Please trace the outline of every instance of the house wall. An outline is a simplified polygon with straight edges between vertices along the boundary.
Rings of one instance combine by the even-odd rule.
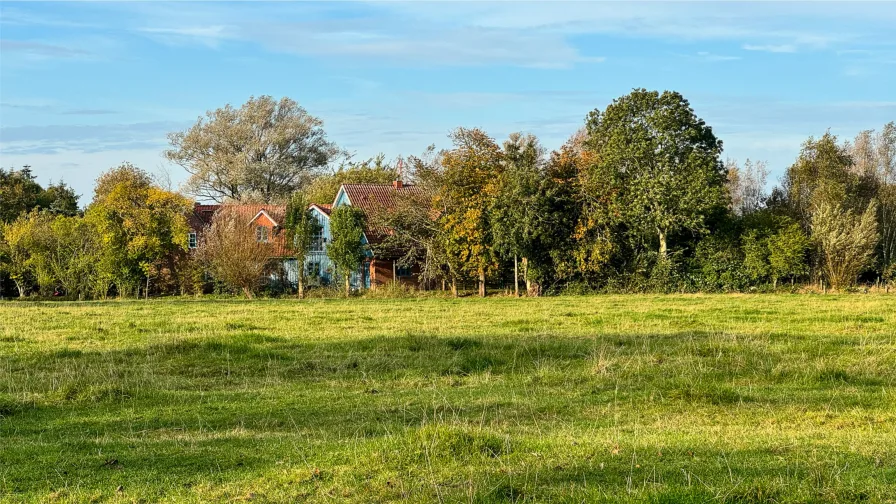
[[[335,266],[326,254],[326,249],[332,238],[330,227],[329,216],[312,206],[312,210],[322,227],[322,235],[324,242],[323,251],[309,253],[305,261],[305,267],[306,281],[313,277],[318,278],[323,285],[328,285],[338,280],[335,274]],[[374,288],[391,282],[393,277],[392,260],[375,259],[369,249],[366,254],[367,258],[362,264],[358,271],[352,273],[350,277],[350,284],[353,289],[366,288]],[[343,205],[351,205],[351,201],[341,187],[333,203],[333,209]],[[416,277],[399,278],[401,282],[411,284],[416,282]],[[362,234],[362,243],[368,244],[367,237]],[[308,284],[314,284],[312,279]]]
[[[317,282],[323,285],[329,285],[333,280],[333,276],[335,268],[328,256],[327,257],[326,249],[331,240],[329,218],[326,214],[315,208],[312,208],[312,213],[317,219],[322,228],[322,249],[319,251],[313,251],[306,256],[304,265],[305,269],[306,282],[311,285]]]
[[[399,274],[401,269],[396,267],[394,260],[377,258],[370,261],[370,278],[369,287],[374,289],[380,286],[384,286],[393,282],[396,273],[398,282],[403,285],[416,287],[419,283],[419,267],[416,265],[404,275]]]

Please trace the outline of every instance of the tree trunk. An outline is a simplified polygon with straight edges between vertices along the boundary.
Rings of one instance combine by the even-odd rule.
[[[519,273],[517,256],[515,254],[514,259],[514,296],[519,298]]]
[[[148,300],[148,295],[150,282],[150,278],[147,274],[146,281],[145,293],[144,299],[147,300]]]
[[[532,294],[532,286],[530,278],[528,274],[529,271],[528,260],[527,256],[522,258],[524,281],[525,281],[526,289],[527,296]]]
[[[345,278],[345,291],[346,297],[350,296],[350,274],[347,274]]]
[[[452,296],[456,298],[457,296],[458,298],[458,292],[457,283],[456,279],[452,278],[451,284],[451,288]]]
[[[297,277],[297,281],[298,297],[303,300],[304,296],[304,268],[303,263],[298,266]]]
[[[14,281],[14,282],[18,291],[20,299],[21,298],[23,298],[25,294],[24,289],[24,285],[18,281]]]
[[[485,297],[486,295],[485,275],[485,271],[483,267],[480,267],[479,270],[478,289],[480,297]]]
[[[778,278],[776,277],[774,278],[773,279],[773,289],[776,290],[777,288],[777,284]]]
[[[250,288],[245,286],[242,289],[248,300],[249,299],[253,299],[253,294]]]
[[[659,255],[660,259],[665,259],[667,254],[667,240],[666,231],[658,229],[659,239]]]

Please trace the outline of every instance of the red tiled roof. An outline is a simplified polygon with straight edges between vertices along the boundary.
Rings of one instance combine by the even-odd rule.
[[[369,217],[372,212],[381,209],[391,210],[395,208],[397,199],[402,196],[419,194],[421,190],[418,186],[408,185],[397,187],[393,184],[381,184],[360,183],[356,184],[343,184],[342,187],[345,191],[352,206],[359,208]],[[380,242],[392,231],[384,228],[372,225],[368,219],[365,229],[365,234],[368,240],[372,245]]]
[[[325,214],[329,216],[332,210],[332,204],[319,204],[315,203],[310,206],[317,208]]]
[[[283,225],[285,214],[285,205],[243,205],[235,204],[226,206],[232,209],[245,219],[247,225],[251,224],[254,218],[263,210],[279,227]],[[203,229],[211,225],[215,214],[221,209],[223,205],[214,204],[210,205],[195,204],[193,212],[188,218],[188,224],[192,230],[201,233]],[[285,233],[276,227],[269,236],[274,246],[274,256],[279,257],[290,255],[285,243]]]

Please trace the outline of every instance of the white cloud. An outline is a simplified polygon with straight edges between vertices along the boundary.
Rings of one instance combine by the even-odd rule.
[[[160,150],[166,144],[166,133],[186,127],[186,123],[174,121],[158,121],[122,124],[66,125],[12,126],[0,126],[0,150],[4,155],[49,154],[71,151],[108,151],[130,149],[137,147],[154,147]]]
[[[183,45],[193,42],[197,42],[208,47],[217,48],[224,39],[228,38],[226,26],[221,25],[211,26],[175,27],[163,28],[141,28],[138,30],[162,42],[174,45]]]
[[[63,45],[31,41],[2,39],[0,42],[0,52],[7,53],[15,53],[22,54],[33,57],[46,58],[76,58],[89,56],[90,52],[82,49],[63,46]]]
[[[783,44],[777,45],[771,44],[763,45],[745,44],[742,49],[749,51],[757,51],[777,53],[793,53],[797,52],[796,46],[792,44]]]
[[[697,53],[697,57],[702,60],[712,62],[731,61],[743,59],[739,56],[721,55],[712,53],[705,51],[701,51]]]

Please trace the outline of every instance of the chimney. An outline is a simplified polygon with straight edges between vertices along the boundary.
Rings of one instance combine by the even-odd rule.
[[[396,179],[393,182],[393,188],[397,190],[403,188],[402,176],[403,178],[403,161],[400,156],[398,159]]]

